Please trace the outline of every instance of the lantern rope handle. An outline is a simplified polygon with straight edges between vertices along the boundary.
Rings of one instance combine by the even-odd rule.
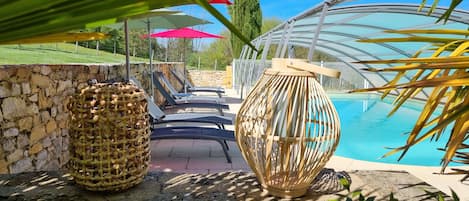
[[[304,61],[296,60],[288,60],[290,59],[286,60],[286,65],[288,68],[292,68],[296,70],[308,71],[309,72],[313,73],[320,74],[331,77],[335,78],[339,78],[341,73],[337,70],[329,68],[320,67],[314,64],[308,63]]]

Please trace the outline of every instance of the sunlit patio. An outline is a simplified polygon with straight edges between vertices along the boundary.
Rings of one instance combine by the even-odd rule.
[[[228,9],[232,2],[225,0],[210,0],[118,2],[104,0],[98,3],[87,2],[53,1],[40,5],[31,1],[11,2],[0,5],[0,51],[0,200],[320,200],[461,200],[469,200],[469,130],[468,23],[469,11],[457,8],[462,1],[454,0],[449,8],[443,6],[405,3],[375,3],[338,0],[326,0],[291,17],[247,38],[236,28],[240,10]],[[191,3],[216,18],[228,29],[218,35],[203,32],[199,26],[213,23],[166,7],[181,6],[183,11]],[[194,38],[221,39],[206,47]],[[247,31],[262,27],[242,26]],[[94,12],[104,6],[108,7],[105,12]],[[252,11],[252,19],[263,14]],[[231,22],[224,17],[230,10]],[[89,48],[90,40],[96,49]]]

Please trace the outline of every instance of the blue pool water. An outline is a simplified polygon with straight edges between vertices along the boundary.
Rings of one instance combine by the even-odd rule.
[[[393,106],[385,101],[381,101],[378,96],[368,95],[357,95],[349,95],[331,96],[332,101],[338,111],[341,123],[341,138],[337,149],[335,155],[361,160],[376,162],[414,165],[435,166],[439,166],[444,152],[436,149],[443,148],[449,135],[447,133],[436,142],[427,140],[411,148],[399,162],[397,160],[400,155],[400,152],[385,158],[380,158],[390,150],[385,147],[397,147],[405,144],[407,137],[406,133],[410,132],[419,114],[419,110],[418,105],[406,106],[401,107],[394,115],[388,118],[387,114],[392,110]]]

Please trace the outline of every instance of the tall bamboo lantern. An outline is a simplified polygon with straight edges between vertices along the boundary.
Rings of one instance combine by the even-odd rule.
[[[235,128],[237,143],[241,150],[243,156],[256,175],[263,188],[270,194],[277,196],[290,198],[304,195],[315,177],[325,165],[335,150],[339,140],[340,132],[340,123],[336,110],[320,84],[316,80],[315,74],[321,74],[333,77],[340,77],[340,72],[332,69],[322,68],[298,59],[273,59],[272,68],[266,70],[254,88],[243,102],[237,116]]]
[[[143,91],[130,83],[99,83],[84,88],[72,97],[70,105],[71,114],[70,121],[70,160],[68,165],[69,171],[77,185],[93,191],[117,191],[129,188],[141,182],[148,171],[150,159],[150,151],[149,147],[150,141],[149,123],[146,98]]]

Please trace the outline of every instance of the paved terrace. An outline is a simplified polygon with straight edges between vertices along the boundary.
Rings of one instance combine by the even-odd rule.
[[[90,192],[77,187],[66,173],[60,172],[36,172],[13,175],[0,175],[0,200],[142,200],[278,200],[278,198],[271,197],[261,190],[254,176],[244,161],[236,144],[232,142],[229,143],[233,163],[227,163],[220,146],[215,142],[196,140],[163,140],[152,142],[152,158],[150,171],[142,183],[126,191],[115,193],[110,192],[102,193]],[[355,160],[334,156],[326,166],[337,171],[347,171],[352,181],[351,190],[361,189],[366,196],[377,196],[378,200],[388,200],[391,192],[400,200],[422,200],[425,196],[424,190],[432,192],[442,191],[450,195],[449,187],[455,190],[462,200],[469,200],[469,184],[459,183],[460,176],[437,175],[433,173],[439,171],[439,167],[426,167],[395,165],[368,162]],[[323,184],[321,188],[311,188],[306,195],[294,200],[328,200],[338,198],[347,194],[346,190],[334,193],[326,192],[327,187]],[[228,91],[226,102],[230,104],[231,111],[225,115],[234,115],[240,106],[240,101],[234,91]],[[233,129],[232,125],[227,129]]]
[[[162,141],[156,141],[152,142],[152,163],[151,170],[170,172],[200,173],[204,174],[211,173],[216,173],[226,171],[250,171],[250,169],[244,160],[235,142],[229,142],[230,149],[229,153],[232,158],[233,163],[227,163],[222,150],[218,143],[209,141],[193,140],[164,140]],[[450,188],[457,192],[462,200],[469,200],[469,182],[462,183],[458,180],[463,177],[460,175],[444,175],[436,174],[440,172],[440,167],[431,167],[378,163],[356,160],[337,156],[333,156],[326,166],[328,168],[332,168],[338,171],[371,170],[380,170],[403,171],[407,172],[428,183],[451,196]],[[226,103],[230,105],[230,111],[224,115],[228,115],[234,116],[240,108],[241,100],[234,90],[228,90],[225,98]],[[234,129],[234,126],[228,126],[227,129]]]

